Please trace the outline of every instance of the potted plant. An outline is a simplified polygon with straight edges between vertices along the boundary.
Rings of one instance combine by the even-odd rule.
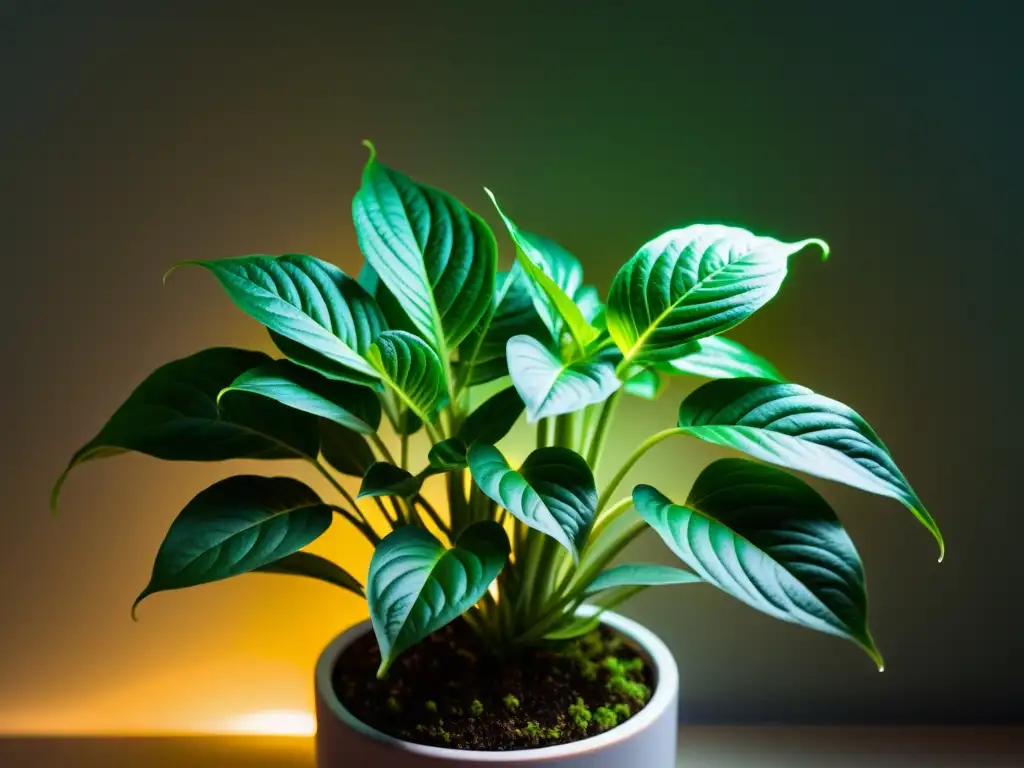
[[[458,765],[673,766],[678,682],[673,656],[650,632],[610,610],[646,587],[707,583],[774,617],[851,640],[883,666],[869,630],[864,572],[856,549],[825,499],[787,469],[836,481],[902,502],[943,546],[938,528],[872,428],[851,408],[786,379],[766,360],[721,336],[777,295],[792,255],[825,242],[813,239],[789,243],[721,224],[695,224],[657,236],[624,263],[603,302],[574,257],[552,241],[519,228],[499,210],[517,252],[511,270],[498,272],[496,239],[483,219],[453,197],[384,166],[371,152],[352,210],[365,265],[357,280],[313,256],[293,254],[185,262],[211,272],[237,307],[265,326],[281,355],[218,347],[164,365],[139,385],[95,437],[75,454],[54,489],[53,505],[68,471],[84,462],[132,450],[167,460],[302,459],[320,472],[336,493],[328,499],[291,477],[243,475],[221,480],[194,497],[172,523],[140,598],[255,571],[316,578],[367,598],[370,620],[342,633],[323,653],[316,669],[318,762],[324,768],[345,765]],[[710,379],[682,400],[676,424],[652,436],[601,484],[595,478],[622,396],[657,397],[665,376],[694,375]],[[648,484],[621,491],[623,477],[652,446],[681,436],[706,441],[752,456],[717,460],[701,472],[687,497],[673,499]],[[337,521],[376,548],[365,579],[304,549]],[[630,541],[651,528],[686,567],[612,562]],[[510,460],[498,446],[524,414],[536,430],[536,448],[520,461]],[[410,456],[410,436],[422,430],[432,446],[426,457]],[[444,487],[447,503],[435,507],[423,492],[427,483]],[[341,476],[359,479],[358,492],[349,491]]]

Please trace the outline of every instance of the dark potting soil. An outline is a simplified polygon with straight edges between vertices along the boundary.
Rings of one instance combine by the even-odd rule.
[[[602,627],[577,640],[527,650],[502,659],[492,655],[465,623],[457,620],[402,654],[382,681],[375,677],[381,659],[374,635],[369,632],[350,646],[340,658],[333,674],[334,688],[345,707],[363,723],[408,742],[472,750],[516,750],[573,742],[605,731],[635,715],[649,700],[654,683],[651,667],[620,635]]]

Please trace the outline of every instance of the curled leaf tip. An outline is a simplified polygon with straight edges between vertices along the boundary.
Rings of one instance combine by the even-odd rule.
[[[188,265],[194,265],[203,266],[203,262],[192,260],[185,260],[174,263],[165,273],[161,282],[165,285],[169,277],[169,276],[179,268]]]
[[[377,152],[374,145],[372,141],[368,139],[365,139],[361,142],[364,147],[368,149],[369,153],[367,164],[373,163],[375,161]]]

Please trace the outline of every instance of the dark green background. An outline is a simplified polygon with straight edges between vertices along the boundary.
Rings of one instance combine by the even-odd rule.
[[[227,638],[268,582],[248,583],[245,606],[173,598],[191,624],[165,625],[157,652],[127,619],[127,605],[144,581],[161,532],[179,505],[214,475],[209,468],[165,468],[138,458],[85,470],[69,483],[65,519],[49,521],[45,502],[52,478],[138,380],[158,364],[212,344],[262,345],[263,339],[202,276],[180,274],[162,288],[159,277],[175,259],[308,251],[354,271],[358,262],[348,209],[370,137],[386,162],[457,194],[495,223],[480,186],[489,185],[518,224],[554,236],[581,257],[601,290],[636,247],[663,230],[695,221],[724,221],[787,239],[821,236],[833,246],[829,263],[801,256],[777,300],[734,333],[796,380],[855,406],[875,426],[947,534],[949,555],[940,567],[929,535],[897,503],[820,483],[858,542],[870,579],[874,633],[889,663],[882,676],[851,645],[771,621],[708,589],[649,591],[626,608],[672,643],[681,664],[685,719],[709,721],[1020,721],[1023,703],[1019,473],[1021,305],[1020,65],[1012,8],[983,3],[491,3],[239,4],[236,13],[174,3],[61,3],[37,1],[0,5],[0,181],[3,505],[0,515],[0,717],[65,710],[68,698],[92,694],[128,676],[195,675],[194,654],[232,655]],[[665,443],[632,475],[678,496],[715,451],[698,443]],[[668,425],[686,384],[679,383],[657,405],[628,404],[610,448],[620,459],[645,435]],[[656,542],[646,538],[637,555],[670,561]],[[261,608],[288,629],[286,604]],[[501,234],[503,263],[512,252]]]

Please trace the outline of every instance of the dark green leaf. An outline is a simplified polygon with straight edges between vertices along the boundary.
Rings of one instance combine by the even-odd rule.
[[[827,253],[826,243],[812,239],[789,244],[767,237],[758,237],[741,228],[699,224],[667,232],[644,245],[622,268],[613,280],[608,299],[607,312],[608,330],[628,363],[670,361],[686,354],[690,342],[728,330],[741,322],[776,295],[786,274],[788,258],[809,245],[818,245]]]
[[[415,182],[404,175],[377,162],[374,148],[367,142],[371,155],[363,173],[362,185],[353,202],[353,216],[360,247],[379,279],[394,295],[403,311],[426,341],[443,358],[465,338],[487,312],[493,291],[496,268],[496,242],[486,223],[449,194]]]
[[[284,343],[282,351],[299,364],[318,368],[325,375],[359,384],[378,384],[378,374],[364,357],[375,336],[385,328],[384,319],[375,301],[358,283],[335,266],[308,255],[287,254],[280,256],[257,255],[211,261],[190,261],[181,263],[200,266],[213,274],[236,306],[278,335],[295,343]]]
[[[363,498],[385,496],[396,496],[409,499],[418,493],[423,481],[421,478],[415,477],[405,470],[387,462],[377,462],[369,467],[363,479],[357,498]]]
[[[698,478],[685,506],[676,505],[650,486],[639,485],[632,493],[637,510],[677,555],[703,579],[753,607],[777,618],[855,641],[882,667],[882,660],[868,630],[866,588],[862,564],[855,547],[826,501],[803,481],[774,468],[740,459],[724,459],[711,464]]]
[[[452,621],[475,604],[504,567],[509,555],[509,541],[502,527],[491,520],[471,524],[458,538],[454,548],[447,549],[424,529],[414,526],[401,527],[388,535],[376,549],[370,563],[367,592],[371,618],[382,656],[378,677],[383,677],[397,657],[408,648]]]
[[[639,564],[626,564],[614,567],[602,572],[588,585],[583,594],[588,596],[607,590],[625,587],[640,587],[694,583],[702,582],[700,577],[688,571],[668,566],[641,563]]]
[[[340,425],[364,434],[376,433],[381,419],[381,407],[377,394],[369,388],[326,378],[316,372],[284,360],[276,360],[247,371],[237,378],[222,394],[234,391],[247,392],[269,398],[292,408],[330,420]]]
[[[158,552],[149,584],[136,600],[131,611],[146,597],[155,593],[205,584],[251,571],[300,550],[319,537],[331,524],[332,508],[321,500],[313,490],[297,480],[287,477],[266,477],[243,475],[222,480],[197,495],[181,512],[171,526]]]
[[[430,468],[439,472],[444,472],[458,470],[467,466],[467,460],[466,456],[467,448],[466,444],[459,438],[450,438],[437,443],[430,448],[428,455]]]
[[[465,420],[458,431],[458,437],[467,446],[477,442],[496,444],[509,433],[525,408],[523,401],[514,387],[509,387],[492,396],[472,412]]]
[[[562,362],[538,341],[526,336],[516,336],[509,340],[507,350],[509,371],[515,388],[525,404],[528,422],[533,423],[542,418],[571,413],[605,400],[620,387],[613,364],[601,358],[567,364]]]
[[[320,450],[327,463],[337,471],[349,476],[363,477],[368,469],[375,463],[376,458],[369,444],[360,434],[336,423],[323,419],[319,421],[320,431]]]
[[[212,348],[162,366],[141,383],[95,437],[77,451],[55,485],[51,501],[55,510],[61,487],[71,469],[84,462],[132,451],[167,460],[192,461],[218,461],[237,458],[274,459],[316,456],[318,439],[315,419],[263,398],[244,393],[234,393],[218,405],[217,395],[245,371],[269,362],[270,358],[262,353],[230,348]]]
[[[752,377],[786,381],[776,367],[766,359],[752,352],[736,342],[722,337],[715,336],[692,342],[687,348],[691,350],[681,357],[658,366],[667,372],[696,375],[714,379],[744,377]]]
[[[935,537],[940,546],[940,560],[945,548],[937,525],[898,468],[885,445],[863,418],[844,404],[815,393],[805,387],[762,379],[736,378],[709,382],[691,393],[680,406],[678,426],[685,433],[716,444],[737,449],[761,460],[855,487],[865,491],[896,499],[905,505]]]
[[[593,476],[584,459],[569,449],[558,447],[539,448],[531,453],[518,471],[511,469],[502,454],[492,445],[476,443],[468,450],[468,461],[473,479],[484,493],[526,525],[552,537],[570,552],[576,562],[590,532],[596,511],[597,495]]]
[[[435,419],[438,411],[448,403],[445,380],[444,367],[434,351],[420,338],[404,331],[390,331],[380,334],[368,352],[368,356],[382,377],[417,418],[431,424]]]
[[[398,422],[395,426],[396,434],[401,435],[409,436],[418,432],[423,426],[423,421],[414,413],[404,408],[399,414]]]
[[[315,579],[342,588],[364,598],[364,591],[361,583],[345,570],[333,562],[313,553],[303,552],[295,552],[280,559],[254,569],[253,572],[300,576]]]

